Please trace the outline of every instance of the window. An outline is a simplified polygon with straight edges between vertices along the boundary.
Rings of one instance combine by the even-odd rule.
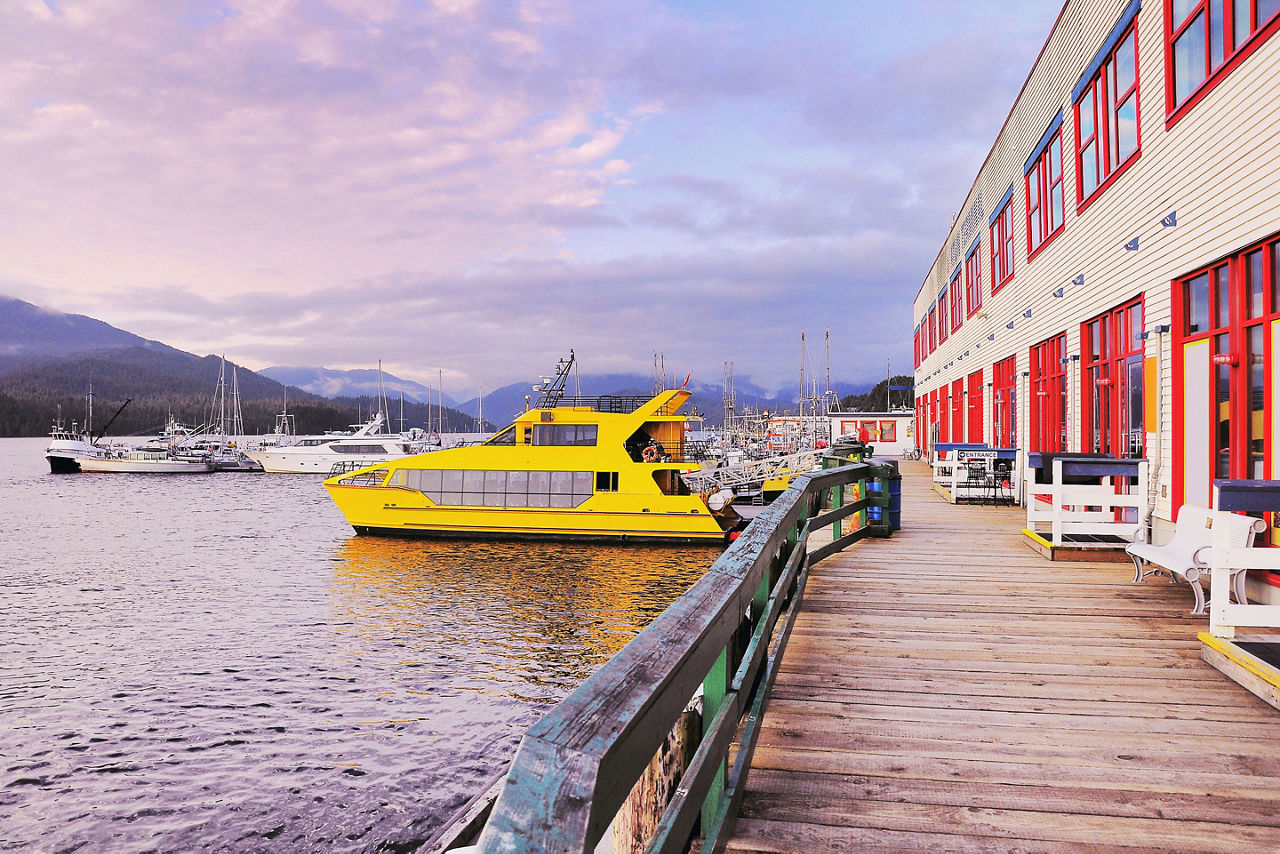
[[[1133,2],[1104,42],[1099,55],[1087,69],[1072,94],[1076,121],[1077,202],[1083,207],[1139,155],[1137,47],[1135,19],[1139,3]]]
[[[978,370],[971,373],[967,379],[967,394],[966,398],[968,414],[968,437],[970,442],[983,442],[984,429],[983,370]]]
[[[936,304],[930,308],[928,318],[928,334],[929,352],[932,353],[937,348],[937,305]]]
[[[938,333],[939,343],[944,342],[948,336],[949,330],[948,314],[945,310],[940,312],[939,318]],[[945,307],[947,303],[948,288],[944,288],[940,294],[938,301],[940,305]]]
[[[879,421],[879,433],[878,440],[882,442],[897,442],[897,421]]]
[[[617,492],[619,488],[619,472],[596,472],[596,492]]]
[[[592,496],[593,479],[597,481],[597,473],[586,472],[478,470],[401,469],[397,474],[405,487],[420,491],[435,504],[449,506],[533,507],[577,507]]]
[[[1267,478],[1266,455],[1268,434],[1267,367],[1277,355],[1270,351],[1273,324],[1280,321],[1280,241],[1274,237],[1182,279],[1175,290],[1175,330],[1183,344],[1209,343],[1208,390],[1185,388],[1184,396],[1204,395],[1210,403],[1209,466],[1214,478]],[[1188,456],[1198,453],[1198,449],[1185,449]]]
[[[539,424],[534,426],[533,441],[534,446],[596,446],[598,425],[548,424]]]
[[[1012,210],[1011,199],[1014,188],[1010,187],[990,219],[990,231],[989,236],[991,263],[992,293],[996,293],[1000,288],[1012,278],[1014,269]]]
[[[992,408],[994,440],[997,447],[1008,448],[1014,447],[1017,439],[1016,418],[1016,357],[1010,356],[993,364]]]
[[[1082,431],[1081,450],[1108,456],[1138,458],[1144,456],[1143,387],[1143,305],[1140,299],[1084,322],[1081,327],[1081,411]]]
[[[1170,124],[1174,122],[1201,97],[1280,27],[1280,0],[1169,0],[1166,33],[1166,55],[1169,78],[1166,97]]]
[[[1064,222],[1061,147],[1061,114],[1059,113],[1026,165],[1025,180],[1027,212],[1028,260],[1041,250],[1062,228]]]
[[[951,433],[953,442],[964,442],[965,410],[964,402],[965,398],[965,380],[957,379],[951,385],[950,411],[951,415]]]
[[[1030,351],[1030,381],[1029,450],[1035,452],[1061,452],[1066,450],[1067,375],[1066,370],[1066,337],[1064,333],[1032,347]]]
[[[981,283],[981,261],[980,244],[976,241],[971,248],[965,262],[965,292],[968,309],[967,316],[971,316],[980,310],[983,301]]]
[[[951,324],[953,329],[958,329],[962,324],[964,319],[963,310],[963,294],[960,284],[960,272],[958,268],[954,275],[950,286],[951,300],[950,306],[951,316]]]

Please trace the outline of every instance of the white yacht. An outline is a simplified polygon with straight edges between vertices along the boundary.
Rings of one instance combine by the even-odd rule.
[[[287,444],[247,451],[246,455],[268,472],[283,473],[315,473],[329,475],[337,465],[342,470],[352,470],[436,449],[429,442],[426,432],[416,428],[404,433],[392,434],[382,432],[385,418],[382,413],[377,413],[371,420],[360,426],[353,434],[314,436],[297,439]]]

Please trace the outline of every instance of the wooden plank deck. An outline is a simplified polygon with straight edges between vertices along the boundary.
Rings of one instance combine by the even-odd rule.
[[[1189,616],[1193,596],[1186,587],[1155,578],[1136,585],[1126,563],[1051,563],[1022,544],[1023,509],[948,505],[932,491],[925,463],[903,464],[903,529],[890,540],[869,540],[814,567],[767,711],[730,851],[828,851],[894,849],[964,851],[1140,849],[1178,851],[1280,851],[1280,713],[1202,661],[1196,633],[1206,622]]]

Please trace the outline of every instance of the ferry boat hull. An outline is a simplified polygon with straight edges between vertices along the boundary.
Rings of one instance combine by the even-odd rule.
[[[358,534],[434,538],[455,538],[542,539],[588,541],[689,542],[724,542],[727,531],[698,495],[683,496],[680,502],[652,502],[642,495],[599,495],[576,508],[444,507],[433,504],[426,496],[407,489],[396,489],[394,497],[387,496],[383,490],[326,482],[330,495]],[[451,453],[445,451],[433,453],[432,458]],[[666,505],[652,508],[647,504]]]

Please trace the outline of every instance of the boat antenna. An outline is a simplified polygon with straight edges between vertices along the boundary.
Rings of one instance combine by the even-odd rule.
[[[538,408],[554,408],[559,402],[563,396],[567,378],[575,363],[575,354],[571,348],[568,358],[562,358],[557,362],[555,377],[542,377],[540,383],[532,388],[542,394],[536,406]]]

